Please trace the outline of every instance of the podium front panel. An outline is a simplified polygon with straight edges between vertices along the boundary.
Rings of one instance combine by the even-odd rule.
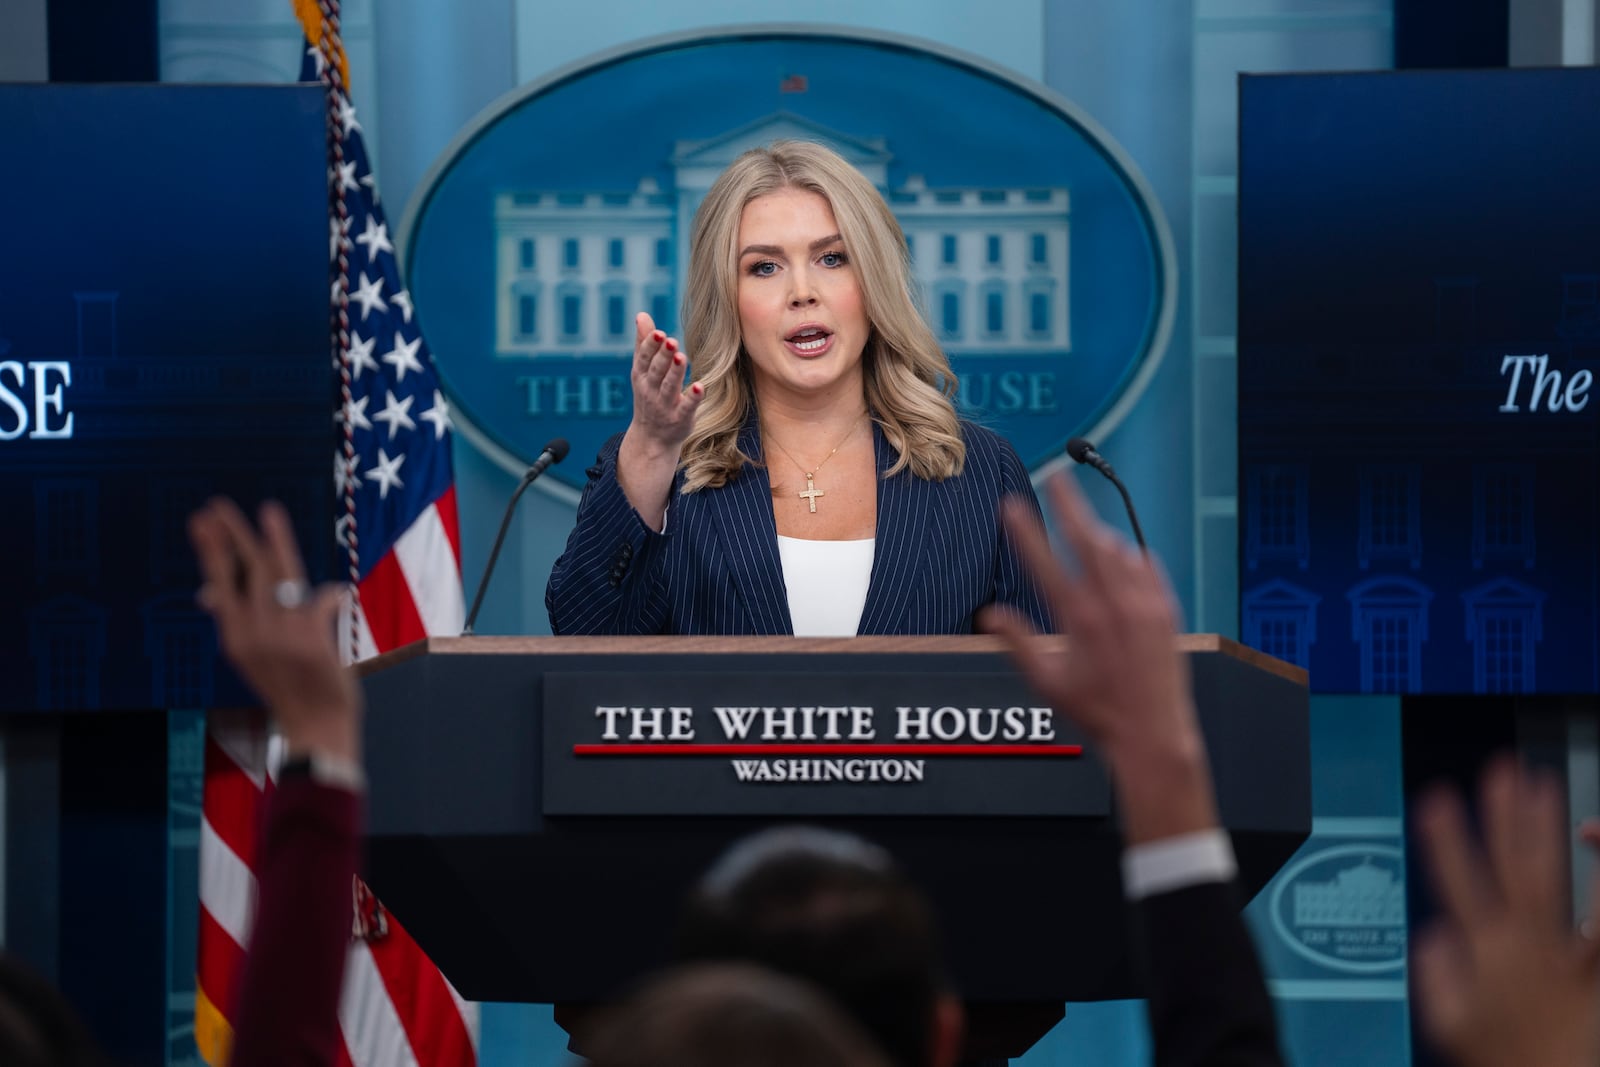
[[[901,639],[436,639],[385,658],[367,673],[369,801],[368,877],[377,893],[468,999],[556,1003],[604,1000],[646,970],[670,962],[679,902],[698,876],[729,844],[753,830],[795,819],[854,832],[887,846],[931,899],[946,937],[946,952],[957,987],[971,1004],[1055,1003],[1140,996],[1130,960],[1115,805],[1087,805],[1080,814],[912,813],[868,806],[825,812],[670,814],[628,799],[642,814],[556,814],[544,805],[551,744],[601,743],[550,730],[547,700],[569,680],[581,691],[598,675],[641,687],[605,706],[671,708],[676,697],[648,683],[705,675],[855,679],[915,679],[940,706],[965,707],[973,693],[995,692],[994,705],[1031,707],[1040,701],[995,680],[1014,677],[995,638]],[[1305,840],[1310,828],[1308,701],[1303,676],[1220,638],[1185,637],[1223,821],[1239,854],[1241,907]],[[991,757],[964,764],[998,779],[1030,761]],[[1088,747],[1081,758],[1032,761],[1103,774]],[[902,699],[866,699],[889,726]],[[926,761],[925,778],[944,772],[955,756]],[[878,796],[909,797],[908,786],[880,784]],[[732,777],[731,756],[702,758]],[[797,708],[841,698],[796,696]],[[583,730],[604,723],[587,707]],[[618,716],[618,744],[633,724]],[[659,725],[669,735],[673,717],[664,712]]]

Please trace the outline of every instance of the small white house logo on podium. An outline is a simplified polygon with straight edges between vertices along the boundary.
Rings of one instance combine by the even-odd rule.
[[[1407,946],[1403,853],[1393,846],[1371,843],[1355,843],[1319,850],[1296,861],[1276,880],[1269,907],[1273,926],[1286,945],[1299,956],[1330,969],[1348,974],[1371,975],[1402,970]]]

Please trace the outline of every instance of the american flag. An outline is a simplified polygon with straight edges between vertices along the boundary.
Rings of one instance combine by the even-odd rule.
[[[344,442],[332,458],[339,519],[333,532],[357,590],[339,630],[346,659],[362,659],[430,635],[459,634],[464,616],[456,506],[451,465],[449,411],[404,284],[362,140],[360,122],[346,92],[347,64],[337,38],[337,4],[294,2],[309,42],[323,41],[337,68],[329,72],[323,48],[309,45],[300,78],[330,86],[330,189],[342,194],[343,211],[330,211],[330,252],[333,262],[334,367],[343,384],[337,417]],[[197,978],[196,1044],[213,1067],[226,1062],[232,1036],[229,1012],[255,913],[255,845],[261,807],[272,787],[268,743],[257,724],[214,715],[208,725],[201,844],[199,960]],[[354,1067],[471,1067],[477,1063],[477,1006],[466,1003],[390,914],[358,883],[353,890],[353,932],[340,1007],[345,1062]]]

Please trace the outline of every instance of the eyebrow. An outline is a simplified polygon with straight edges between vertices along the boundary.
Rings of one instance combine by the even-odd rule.
[[[768,245],[751,245],[744,248],[740,253],[741,257],[752,253],[757,254],[780,256],[784,255],[784,250],[776,246]],[[816,251],[826,246],[842,241],[842,236],[837,233],[812,241],[809,246],[809,251]]]

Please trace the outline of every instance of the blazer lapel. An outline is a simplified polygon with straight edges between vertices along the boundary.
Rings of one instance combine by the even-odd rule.
[[[770,480],[765,466],[746,465],[733,480],[708,495],[714,508],[730,576],[748,612],[749,634],[793,634],[793,629],[778,549],[774,514],[770,497]],[[739,442],[744,454],[760,462],[763,454],[755,411],[741,432]]]
[[[934,520],[932,486],[906,469],[889,479],[883,474],[897,458],[877,423],[873,424],[878,475],[876,540],[868,592],[857,634],[902,634],[910,632],[906,615],[913,601],[913,594],[923,580],[926,561],[923,549],[927,529]]]

